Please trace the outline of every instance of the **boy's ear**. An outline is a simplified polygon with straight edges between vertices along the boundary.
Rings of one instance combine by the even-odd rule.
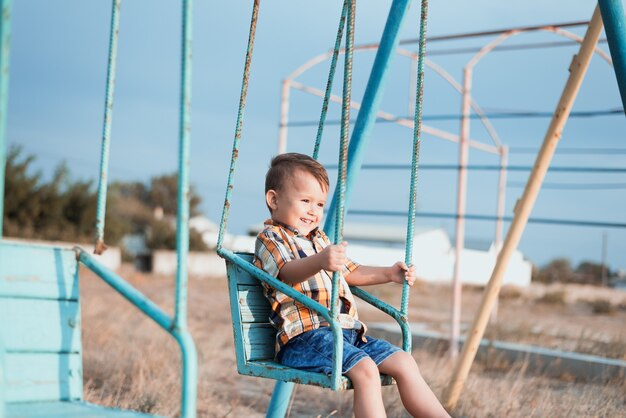
[[[266,192],[266,203],[268,207],[272,210],[275,210],[277,207],[277,196],[278,196],[276,191],[272,189],[271,189]]]

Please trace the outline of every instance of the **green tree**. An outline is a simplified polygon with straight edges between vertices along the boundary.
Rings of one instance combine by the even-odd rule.
[[[49,182],[43,184],[40,172],[32,173],[32,164],[36,158],[31,155],[23,157],[21,147],[11,146],[7,158],[5,181],[5,207],[3,227],[3,234],[7,236],[76,242],[94,242],[97,205],[97,196],[92,180],[73,181],[65,163],[60,164]],[[177,185],[178,175],[174,174],[153,177],[148,186],[140,182],[115,182],[110,185],[107,194],[107,208],[105,222],[105,243],[115,246],[127,233],[143,233],[146,237],[148,247],[155,249],[175,249],[176,237],[173,218],[177,208]],[[206,246],[197,232],[190,231],[190,249],[195,250],[206,250]],[[190,187],[190,214],[197,215],[201,199]],[[155,219],[154,212],[157,207],[161,208],[166,216],[162,219]]]
[[[573,272],[571,262],[565,258],[559,258],[553,260],[541,269],[533,272],[532,280],[544,283],[554,283],[561,282],[561,283],[570,281],[573,277]]]
[[[93,189],[93,181],[72,181],[69,170],[64,162],[60,164],[49,182],[43,183],[39,172],[32,174],[32,166],[35,156],[22,156],[22,147],[11,146],[8,151],[5,178],[5,206],[3,232],[4,236],[51,240],[61,240],[73,242],[92,242],[95,230],[95,220],[97,196]],[[116,244],[129,229],[120,219],[107,214],[105,235],[109,244]]]
[[[148,193],[148,202],[152,208],[161,207],[165,215],[175,215],[177,211],[178,173],[172,173],[165,175],[152,177]],[[198,208],[202,200],[195,191],[194,187],[190,185],[189,200],[190,215],[193,216],[200,214]]]
[[[600,263],[596,263],[588,261],[582,261],[578,266],[575,271],[576,275],[576,282],[587,284],[602,285],[602,279],[603,269],[606,273],[606,276],[609,277],[611,273],[607,266]]]

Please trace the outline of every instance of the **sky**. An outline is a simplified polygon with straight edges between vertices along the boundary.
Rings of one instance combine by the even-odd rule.
[[[99,169],[111,6],[111,1],[47,0],[13,1],[7,143],[22,146],[25,153],[35,155],[35,168],[48,178],[64,160],[75,178],[95,180]],[[109,176],[112,181],[147,181],[153,176],[174,172],[177,167],[180,74],[181,2],[158,0],[122,0]],[[263,198],[263,177],[277,148],[281,80],[309,59],[333,47],[342,1],[272,0],[261,5],[229,230],[239,234],[268,217]],[[214,2],[195,0],[193,22],[193,75],[191,133],[191,182],[203,199],[202,211],[216,223],[220,217],[232,147],[251,10],[252,1]],[[520,111],[553,112],[566,81],[568,68],[577,46],[495,52],[486,56],[474,67],[473,98],[487,112]],[[595,1],[451,1],[430,3],[427,35],[431,36],[590,20]],[[576,189],[542,189],[531,217],[626,223],[626,174],[549,173],[545,181],[553,186],[578,185]],[[575,265],[584,260],[601,262],[603,241],[606,236],[606,259],[611,269],[626,268],[626,229],[528,224],[519,248],[531,262],[542,266],[556,257],[568,257]],[[557,166],[625,168],[626,153],[568,154],[566,148],[626,148],[626,117],[617,115],[569,119],[552,165]],[[397,171],[365,171],[358,176],[351,208],[405,211],[408,204],[409,172]],[[613,69],[604,59],[595,55],[572,111],[614,110],[622,107]],[[410,163],[412,130],[391,123],[376,124],[365,155],[365,163]],[[431,121],[429,115],[459,115],[462,101],[456,91],[432,71],[426,69],[423,111],[426,124],[458,135],[460,121]],[[419,173],[418,212],[454,213],[456,203],[456,172],[424,169]],[[492,119],[501,141],[513,149],[538,149],[548,128],[550,118]],[[409,105],[409,60],[395,56],[380,109],[406,117]],[[495,216],[497,172],[469,172],[467,213]],[[357,3],[355,44],[379,42],[391,0]],[[429,59],[459,81],[472,53],[440,55],[436,51],[483,46],[495,37],[428,43]],[[420,164],[458,164],[458,145],[423,134]],[[289,114],[290,121],[318,121],[321,99],[292,90]],[[375,54],[363,51],[354,57],[353,101],[361,100]],[[288,151],[312,152],[316,127],[289,127]],[[504,216],[512,216],[513,205],[521,195],[529,172],[510,172]],[[325,130],[320,161],[336,165],[339,130],[331,123]],[[492,241],[495,227],[492,222],[467,221],[467,240]],[[418,38],[420,5],[414,1],[403,26],[400,39]],[[325,61],[297,79],[303,83],[323,90],[329,63]],[[517,35],[505,42],[509,45],[564,40],[550,32]],[[441,227],[454,235],[454,220],[417,218],[417,227]],[[468,163],[496,165],[497,157],[471,149]],[[404,218],[387,217],[367,218],[349,215],[346,221],[403,224]],[[470,138],[489,144],[490,137],[475,120],[471,123]],[[536,154],[511,153],[509,164],[531,166]],[[328,120],[339,119],[339,105],[330,105]],[[341,95],[341,77],[338,71],[333,93]],[[584,25],[567,29],[583,37]],[[405,49],[416,52],[417,44],[403,45]],[[606,43],[598,46],[608,52]]]

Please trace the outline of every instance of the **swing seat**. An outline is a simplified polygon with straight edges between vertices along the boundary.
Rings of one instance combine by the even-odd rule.
[[[225,251],[221,254],[226,260],[231,312],[233,323],[238,372],[243,375],[262,377],[281,381],[313,385],[332,389],[332,381],[330,375],[319,373],[308,372],[284,366],[274,360],[276,337],[276,330],[269,321],[270,311],[269,301],[265,298],[261,281],[245,270],[238,263],[253,263],[253,255],[249,253],[233,253]],[[338,390],[352,389],[352,384],[349,378],[342,376]],[[396,384],[390,376],[381,375],[381,384],[386,385]]]
[[[83,378],[78,266],[75,252],[67,248],[0,241],[0,418],[47,418],[146,417],[151,415],[102,407],[83,402]]]

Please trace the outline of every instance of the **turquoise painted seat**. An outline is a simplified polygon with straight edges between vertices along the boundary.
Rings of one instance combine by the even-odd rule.
[[[0,341],[0,358],[0,412],[0,417],[9,418],[58,417],[68,418],[81,417],[149,417],[144,414],[105,408],[83,402],[83,378],[78,264],[75,252],[70,249],[48,246],[38,246],[4,241],[0,241]]]
[[[284,366],[274,361],[276,331],[269,321],[270,305],[263,293],[263,288],[260,281],[228,258],[226,258],[231,311],[233,323],[238,372],[242,374],[273,379],[281,381],[315,385],[327,388],[332,388],[332,381],[330,375],[308,372]],[[247,253],[230,253],[248,263],[252,263],[254,255]],[[351,389],[352,385],[348,377],[342,376],[339,390]],[[381,380],[384,385],[395,384],[391,377],[382,375]]]

